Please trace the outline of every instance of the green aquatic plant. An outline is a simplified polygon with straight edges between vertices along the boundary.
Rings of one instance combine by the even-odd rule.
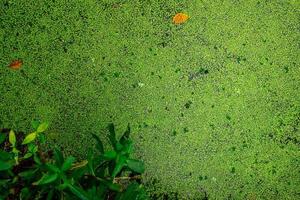
[[[0,134],[0,199],[49,199],[68,199],[97,200],[114,199],[118,200],[135,199],[147,199],[148,197],[142,185],[137,182],[141,177],[140,174],[144,172],[144,165],[142,161],[136,160],[129,157],[133,149],[133,144],[129,137],[130,131],[129,126],[119,141],[116,137],[115,131],[113,123],[109,125],[109,139],[114,149],[106,152],[100,139],[95,133],[91,135],[96,141],[96,149],[90,148],[86,160],[78,161],[72,156],[65,157],[61,151],[57,148],[47,151],[43,151],[38,147],[45,142],[45,137],[41,136],[48,126],[48,124],[35,122],[33,125],[35,131],[26,135],[19,133],[15,133],[13,130],[3,129]]]

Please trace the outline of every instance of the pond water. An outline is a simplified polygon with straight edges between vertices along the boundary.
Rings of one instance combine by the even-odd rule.
[[[110,121],[115,123],[118,133],[122,133],[130,122],[135,146],[135,156],[144,160],[146,167],[144,182],[154,199],[299,199],[300,177],[299,171],[300,99],[299,36],[299,4],[296,0],[278,1],[201,0],[197,1],[142,1],[138,0],[128,1],[106,0],[55,1],[1,0],[0,8],[0,126],[29,131],[32,118],[50,122],[48,137],[52,144],[63,146],[66,153],[80,156],[85,155],[91,140],[90,133],[95,133],[104,139],[107,132],[106,126]],[[182,24],[173,24],[172,17],[179,12],[186,13],[190,18]],[[22,59],[22,66],[18,71],[6,67],[15,59]]]

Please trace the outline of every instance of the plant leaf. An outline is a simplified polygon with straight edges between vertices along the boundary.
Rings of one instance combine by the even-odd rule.
[[[28,134],[25,138],[22,143],[24,145],[29,143],[35,140],[37,135],[37,132],[33,132],[33,133]]]
[[[0,148],[0,160],[5,161],[6,161],[13,158],[13,154],[2,150]]]
[[[89,200],[87,196],[88,195],[86,195],[84,190],[76,186],[74,186],[70,184],[69,183],[68,187],[72,193],[80,199],[83,200]]]
[[[45,131],[48,127],[49,124],[45,122],[41,123],[38,127],[36,131],[37,133],[41,133]]]
[[[6,137],[7,136],[3,133],[0,133],[0,144],[1,144],[5,141]]]
[[[14,147],[16,146],[16,136],[14,131],[12,130],[10,130],[9,135],[9,140],[10,144]]]
[[[34,154],[30,153],[26,153],[23,158],[25,159],[29,158]]]
[[[130,184],[124,192],[120,193],[116,196],[115,200],[148,200],[149,198],[146,192],[137,182],[134,182]]]
[[[24,171],[19,173],[18,176],[23,177],[21,178],[27,179],[32,178],[35,173],[36,173],[38,169],[32,169],[30,170]]]
[[[133,171],[139,173],[143,173],[145,171],[144,164],[143,162],[138,160],[132,159],[128,159],[127,162],[127,166]]]
[[[53,182],[57,180],[58,176],[58,174],[56,173],[47,173],[43,175],[41,179],[36,182],[33,183],[33,185],[39,185],[48,184]]]
[[[116,164],[111,176],[114,178],[117,174],[121,172],[122,168],[126,165],[126,159],[128,159],[124,156],[122,155],[121,154],[117,160]]]
[[[57,148],[55,148],[54,151],[54,158],[57,166],[60,167],[62,166],[64,162],[64,158],[62,152]]]
[[[67,157],[63,164],[61,169],[62,171],[66,171],[70,169],[71,168],[73,163],[75,160],[75,158],[71,156],[69,157]]]
[[[23,200],[29,199],[30,195],[31,195],[30,191],[28,187],[24,187],[26,188],[22,188],[20,195],[20,199]]]
[[[96,140],[96,146],[98,150],[99,150],[102,155],[104,152],[103,144],[99,137],[100,136],[96,136],[98,135],[92,133],[92,137]]]
[[[107,151],[103,154],[103,158],[106,160],[112,160],[116,158],[117,154],[117,152],[113,150],[114,151]]]
[[[31,123],[31,125],[34,130],[36,130],[40,124],[40,121],[35,119],[36,120],[32,120]]]
[[[109,133],[109,139],[114,149],[116,150],[116,146],[117,142],[115,132],[115,128],[113,123],[111,123],[108,125]]]
[[[120,143],[123,145],[125,145],[128,139],[129,139],[130,133],[131,131],[130,126],[128,123],[127,129],[122,136],[120,140]]]
[[[54,173],[60,173],[61,171],[56,165],[49,163],[48,162],[45,166],[48,171],[52,171]]]
[[[0,171],[1,171],[7,170],[13,167],[13,163],[9,161],[5,162],[4,162],[0,160]]]
[[[102,182],[104,184],[110,189],[114,191],[120,192],[121,190],[121,185],[113,183],[112,181],[106,180],[104,179],[99,182]]]

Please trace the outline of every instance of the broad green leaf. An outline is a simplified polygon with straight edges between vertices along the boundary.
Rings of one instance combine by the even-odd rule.
[[[39,185],[48,184],[53,182],[57,180],[58,176],[58,174],[56,173],[47,173],[43,175],[41,179],[36,182],[33,183],[33,185]]]
[[[127,166],[133,171],[139,173],[143,173],[145,169],[144,166],[143,162],[138,160],[133,159],[129,159],[128,161],[127,159]]]
[[[127,129],[122,136],[120,140],[120,143],[123,145],[125,145],[128,139],[129,139],[130,131],[131,133],[130,126],[128,123]]]
[[[92,137],[96,140],[96,146],[99,151],[101,154],[104,153],[104,149],[103,144],[99,137],[100,136],[96,136],[98,135],[92,133]]]
[[[66,171],[70,169],[71,168],[73,163],[75,160],[75,158],[70,156],[71,157],[67,157],[63,164],[61,169],[62,171]]]
[[[84,190],[76,186],[72,185],[69,184],[68,187],[72,193],[80,199],[83,200],[89,200],[87,196],[87,195]]]
[[[14,163],[13,163],[9,161],[5,162],[0,160],[0,171],[8,170],[8,169],[12,168]]]
[[[13,158],[13,154],[2,150],[0,148],[0,160],[5,161],[6,161]]]
[[[45,131],[48,127],[48,123],[44,122],[42,123],[38,126],[38,127],[36,131],[38,132],[36,133],[41,133]]]
[[[108,126],[109,132],[109,139],[114,149],[116,150],[116,146],[117,142],[116,137],[114,124],[112,123],[111,122]]]
[[[32,142],[36,139],[37,133],[38,132],[33,132],[27,135],[22,143],[24,145]]]
[[[1,144],[5,141],[6,137],[7,136],[3,133],[0,133],[0,144]]]
[[[64,158],[62,152],[57,148],[55,148],[54,151],[54,158],[56,162],[56,165],[60,167],[64,162]]]
[[[116,158],[117,154],[117,152],[115,151],[107,151],[103,154],[103,158],[106,160],[112,160]]]
[[[112,177],[114,178],[117,174],[121,172],[122,168],[126,165],[126,159],[128,159],[124,156],[122,155],[121,154],[117,160],[115,167],[112,173]]]
[[[9,140],[10,144],[14,147],[16,146],[16,136],[14,131],[12,129],[9,133]]]

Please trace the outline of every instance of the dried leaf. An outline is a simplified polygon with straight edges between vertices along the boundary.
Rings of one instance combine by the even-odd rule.
[[[12,62],[11,63],[9,66],[11,69],[17,70],[21,68],[22,64],[23,64],[21,60],[15,60]]]
[[[189,19],[189,16],[187,14],[181,13],[177,13],[173,18],[173,23],[176,24],[181,24],[185,22]]]

